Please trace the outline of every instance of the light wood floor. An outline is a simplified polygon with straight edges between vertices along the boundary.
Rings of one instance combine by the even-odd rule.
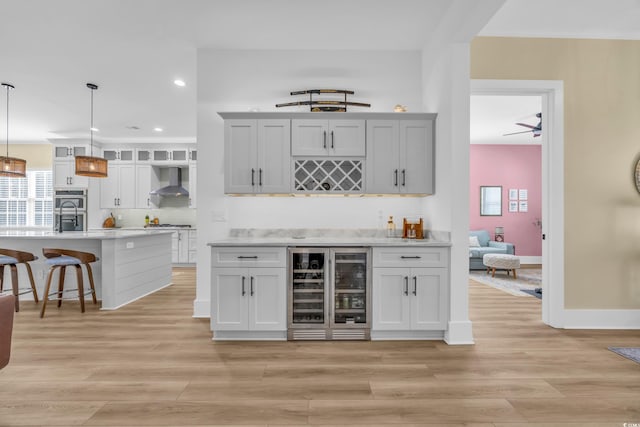
[[[175,269],[175,285],[114,312],[101,312],[90,306],[86,313],[81,315],[76,304],[66,302],[60,311],[53,304],[41,320],[34,303],[25,301],[16,317],[11,363],[0,372],[0,425],[63,426],[79,425],[106,426],[267,425],[450,425],[515,426],[529,424],[564,426],[620,426],[624,423],[640,423],[640,365],[606,350],[606,346],[640,346],[640,331],[568,331],[551,329],[540,322],[540,300],[528,297],[516,297],[473,282],[470,286],[471,317],[477,344],[473,346],[449,346],[441,342],[342,342],[212,343],[207,320],[191,318],[195,289],[195,272],[191,269]]]

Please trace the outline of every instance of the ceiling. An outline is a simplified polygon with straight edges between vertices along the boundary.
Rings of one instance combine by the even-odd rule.
[[[541,111],[541,96],[516,96],[472,95],[470,102],[470,138],[471,144],[540,144],[542,136],[534,137],[532,132],[520,134],[503,136],[507,133],[526,131],[527,128],[514,124],[518,122],[537,126],[538,118],[534,115]]]
[[[94,126],[101,130],[93,138],[102,142],[194,142],[196,137],[196,61],[198,48],[235,49],[344,49],[417,50],[436,39],[442,42],[467,39],[477,32],[503,0],[297,0],[0,0],[3,21],[0,30],[0,80],[17,86],[10,94],[10,142],[42,142],[52,138],[88,138],[90,93],[85,84],[91,82],[100,85],[94,96]],[[535,1],[507,0],[505,5],[482,31],[482,35],[515,35],[508,32],[518,30],[524,34],[542,28],[552,34],[555,30],[573,28],[566,23],[576,21],[573,10],[599,19],[582,19],[576,27],[606,34],[606,24],[618,29],[617,22],[630,24],[640,6],[639,1],[571,0],[541,0]],[[187,86],[180,88],[172,83],[177,78],[183,79]],[[0,120],[0,136],[5,134],[5,120]],[[4,102],[0,102],[0,118],[6,115]],[[163,132],[152,131],[154,127],[163,127]],[[463,26],[470,34],[459,31]],[[472,24],[483,23],[476,29]]]

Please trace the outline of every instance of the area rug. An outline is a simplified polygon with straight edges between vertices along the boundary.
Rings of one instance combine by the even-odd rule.
[[[536,288],[535,290],[521,289],[521,291],[533,296],[539,299],[542,299],[542,289],[540,288]]]
[[[638,347],[627,348],[623,347],[608,347],[609,350],[618,354],[626,358],[634,361],[640,364],[640,348]]]
[[[531,291],[535,293],[536,288],[542,288],[541,277],[541,269],[536,268],[532,269],[517,269],[517,279],[513,279],[513,275],[507,276],[506,271],[497,271],[494,278],[484,270],[470,270],[469,273],[470,278],[480,283],[508,293],[516,296],[539,297],[524,291]]]

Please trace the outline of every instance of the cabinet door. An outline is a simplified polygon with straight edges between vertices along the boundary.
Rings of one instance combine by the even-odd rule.
[[[257,121],[253,120],[227,120],[225,123],[225,193],[239,194],[246,193],[253,193],[258,179],[257,175]]]
[[[137,192],[135,179],[136,177],[135,166],[131,164],[117,166],[118,172],[118,207],[128,209],[135,208],[136,191]]]
[[[112,149],[104,149],[102,154],[103,158],[104,158],[110,162],[113,161],[117,161],[118,159],[118,154],[119,154],[118,150]]]
[[[213,268],[212,273],[211,316],[212,329],[217,330],[249,330],[249,325],[248,305],[249,291],[248,293],[249,279],[247,269],[227,268]]]
[[[249,285],[248,290],[250,299],[249,308],[249,329],[254,330],[286,330],[286,276],[284,268],[249,268]]]
[[[411,268],[410,285],[411,309],[411,328],[417,330],[445,330],[447,326],[448,310],[448,297],[447,286],[448,280],[446,268]]]
[[[408,294],[409,278],[409,270],[400,268],[373,268],[372,300],[373,302],[372,312],[373,318],[372,329],[377,330],[409,330],[411,326],[410,303],[410,298]]]
[[[433,127],[433,122],[425,120],[400,120],[400,127],[400,191],[404,193],[413,194],[433,194],[434,190]]]
[[[61,159],[68,159],[74,156],[70,146],[63,146],[57,145],[53,147],[53,156],[54,160]]]
[[[108,176],[100,180],[100,209],[117,208],[117,202],[119,186],[119,181],[118,166],[116,165],[109,164],[107,172]]]
[[[179,237],[180,239],[179,231],[175,230],[172,234],[172,264],[176,264],[180,262],[180,244]]]
[[[119,162],[128,163],[133,163],[134,161],[135,153],[135,149],[120,149],[118,153],[118,160]]]
[[[329,125],[328,146],[330,155],[339,156],[365,156],[365,120],[330,120]]]
[[[139,163],[150,163],[152,159],[152,154],[151,150],[147,149],[136,149],[136,162]]]
[[[65,161],[55,161],[53,164],[53,186],[56,188],[71,187],[71,176],[75,172],[71,170],[72,165],[75,170],[75,166],[73,162]]]
[[[291,120],[292,129],[291,134],[291,154],[294,156],[326,156],[329,154],[328,147],[330,134],[329,136],[328,122],[325,120],[304,119],[302,120]]]
[[[189,149],[189,161],[192,162],[197,162],[197,149]]]
[[[189,208],[197,208],[197,198],[196,194],[197,184],[197,168],[196,164],[191,164],[189,167]]]
[[[158,188],[159,184],[159,180],[157,170],[150,165],[136,165],[136,208],[142,209],[149,208],[156,208],[159,200],[158,196],[152,197],[149,193],[153,190]]]
[[[178,232],[179,248],[179,263],[189,263],[189,231],[182,230]]]
[[[188,149],[172,149],[170,152],[171,159],[172,163],[181,164],[187,164],[188,162]]]
[[[376,194],[390,194],[399,192],[399,138],[398,121],[394,120],[367,120],[367,127],[366,158],[366,185],[365,192]]]
[[[290,193],[291,179],[290,173],[291,167],[290,120],[260,120],[258,123],[258,157],[257,190],[263,193]]]

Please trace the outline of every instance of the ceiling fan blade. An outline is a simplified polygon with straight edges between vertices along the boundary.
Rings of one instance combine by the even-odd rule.
[[[523,123],[516,123],[516,125],[518,125],[526,127],[532,129],[537,129],[537,126],[535,126]]]
[[[503,136],[507,136],[511,135],[527,133],[531,133],[531,131],[520,131],[522,132],[517,132],[505,134],[503,134]]]

